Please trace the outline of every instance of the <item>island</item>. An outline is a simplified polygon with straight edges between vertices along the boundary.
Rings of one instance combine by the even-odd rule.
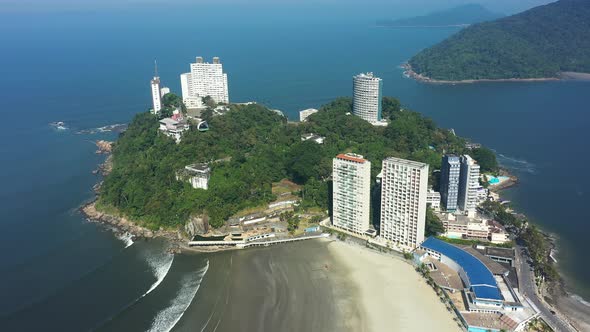
[[[448,9],[434,12],[426,15],[406,18],[397,19],[381,20],[377,21],[378,26],[399,28],[412,27],[458,27],[467,26],[476,23],[489,21],[505,16],[491,11],[479,4],[465,4]]]
[[[590,39],[587,38],[590,33],[590,2],[582,0],[562,0],[534,8],[518,14],[493,21],[474,24],[458,32],[442,42],[420,52],[411,58],[405,66],[407,75],[421,81],[437,83],[471,83],[476,81],[497,80],[554,80],[562,78],[589,78],[590,75],[582,75],[578,73],[590,73]]]

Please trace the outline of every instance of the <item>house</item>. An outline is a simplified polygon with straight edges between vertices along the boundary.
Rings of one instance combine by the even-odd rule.
[[[175,139],[176,143],[180,143],[182,134],[190,129],[190,125],[184,119],[176,120],[172,118],[164,118],[159,121],[160,125],[159,130],[167,136],[171,137],[171,138]]]
[[[310,134],[305,134],[301,136],[301,141],[306,141],[310,140],[318,144],[323,144],[325,139],[325,137],[312,133],[308,133]]]

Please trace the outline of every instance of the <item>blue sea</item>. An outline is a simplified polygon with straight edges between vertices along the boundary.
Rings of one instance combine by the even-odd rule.
[[[559,264],[572,291],[590,300],[590,272],[586,252],[590,213],[585,207],[590,195],[590,156],[586,153],[590,136],[590,82],[485,83],[468,85],[424,85],[404,77],[399,66],[414,54],[456,32],[457,28],[429,29],[389,29],[374,27],[374,19],[366,15],[330,15],[309,10],[273,10],[188,5],[181,6],[90,10],[68,12],[0,13],[0,110],[4,124],[0,133],[0,258],[0,325],[9,330],[143,330],[163,331],[188,329],[186,321],[199,315],[198,308],[208,301],[201,286],[202,279],[217,287],[213,276],[224,275],[221,266],[231,260],[230,255],[167,255],[164,241],[133,241],[82,218],[77,207],[93,197],[92,186],[100,179],[91,173],[104,157],[95,154],[94,139],[116,139],[116,133],[78,133],[112,124],[124,123],[150,106],[149,80],[153,74],[153,60],[157,58],[163,84],[180,93],[179,74],[187,71],[196,56],[220,56],[229,77],[230,99],[235,102],[256,101],[283,111],[294,121],[300,109],[320,106],[339,96],[351,95],[352,75],[370,70],[384,79],[384,95],[399,97],[405,107],[432,117],[438,124],[495,150],[501,163],[521,178],[518,186],[505,192],[505,196],[542,228],[559,236]],[[58,130],[48,124],[64,120],[68,130]]]

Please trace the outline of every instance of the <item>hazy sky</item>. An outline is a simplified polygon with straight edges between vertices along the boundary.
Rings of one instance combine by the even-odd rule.
[[[455,5],[469,3],[480,3],[493,10],[505,13],[512,13],[521,11],[531,7],[552,2],[554,0],[0,0],[0,11],[36,11],[91,10],[115,8],[131,8],[142,6],[166,5],[170,6],[192,4],[223,5],[234,5],[258,7],[273,9],[279,9],[283,7],[310,7],[337,10],[335,11],[357,10],[359,15],[367,17],[373,16],[379,18],[384,16],[384,10],[391,12],[393,17],[399,16],[393,14],[396,9],[405,12],[410,12],[421,14],[437,9],[448,8]]]

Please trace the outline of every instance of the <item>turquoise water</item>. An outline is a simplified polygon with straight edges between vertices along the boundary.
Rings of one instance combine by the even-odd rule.
[[[590,117],[588,113],[590,82],[496,83],[451,86],[423,85],[403,77],[398,66],[416,52],[445,38],[457,29],[381,29],[373,27],[372,19],[333,15],[330,11],[286,11],[255,8],[207,7],[189,6],[67,13],[0,14],[0,35],[2,105],[0,111],[5,123],[0,134],[0,164],[1,256],[0,324],[13,330],[32,330],[36,328],[82,330],[126,326],[131,330],[149,330],[155,316],[172,325],[181,315],[170,307],[183,308],[198,315],[191,297],[178,296],[179,292],[193,295],[198,286],[185,278],[206,273],[215,279],[219,269],[208,256],[173,258],[161,254],[163,244],[155,242],[130,243],[83,219],[76,208],[93,195],[92,188],[97,179],[91,172],[103,158],[96,155],[92,140],[116,137],[111,133],[84,135],[75,131],[130,121],[133,115],[149,108],[153,57],[158,58],[162,81],[176,91],[180,91],[179,76],[197,56],[220,56],[229,75],[230,99],[236,102],[254,100],[284,111],[293,120],[301,109],[320,106],[338,96],[350,96],[352,75],[371,70],[384,79],[384,94],[399,97],[406,108],[417,110],[435,119],[440,124],[498,151],[500,161],[518,175],[521,184],[504,194],[537,223],[561,236],[559,258],[573,290],[590,299],[590,265],[577,263],[586,259],[583,249],[590,226],[586,205],[590,176],[585,168],[590,158],[585,153],[590,136]],[[63,120],[72,129],[58,132],[47,124]],[[141,297],[154,286],[149,296]]]

